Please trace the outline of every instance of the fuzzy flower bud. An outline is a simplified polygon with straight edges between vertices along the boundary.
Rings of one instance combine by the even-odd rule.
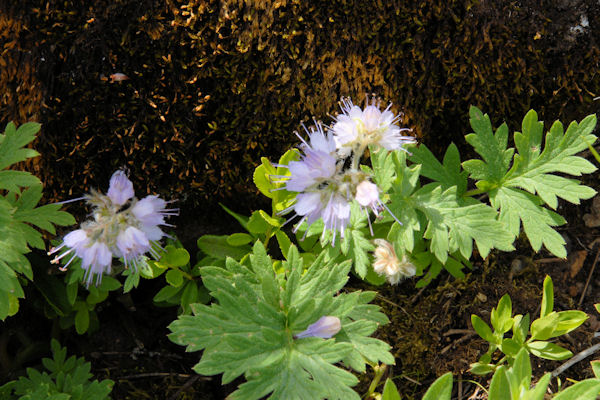
[[[341,322],[339,318],[334,316],[323,316],[316,322],[312,324],[304,331],[294,336],[297,338],[318,337],[328,339],[336,335],[340,331],[341,327]]]
[[[395,252],[393,245],[384,239],[375,239],[374,242],[378,247],[374,251],[375,260],[373,264],[374,271],[381,276],[385,276],[389,283],[395,285],[401,280],[407,277],[413,277],[416,273],[416,268],[404,254],[401,261],[399,260]]]

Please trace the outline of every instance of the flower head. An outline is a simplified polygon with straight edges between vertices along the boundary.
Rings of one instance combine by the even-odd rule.
[[[297,338],[318,337],[328,339],[336,335],[340,331],[341,327],[341,322],[339,318],[334,316],[322,316],[319,320],[312,324],[304,331],[294,336]]]
[[[404,254],[401,261],[399,260],[392,244],[383,239],[375,239],[374,241],[377,246],[374,252],[375,260],[373,264],[374,271],[378,274],[385,277],[390,284],[396,284],[404,278],[414,276],[416,273],[416,268]]]
[[[380,107],[380,102],[373,98],[369,104],[368,96],[365,101],[364,110],[352,103],[350,98],[341,98],[341,114],[337,116],[332,128],[336,145],[340,154],[347,155],[354,150],[360,149],[361,154],[368,145],[373,145],[390,150],[404,150],[403,145],[410,143],[414,143],[415,139],[410,136],[404,136],[400,133],[411,130],[407,128],[401,128],[397,125],[402,115],[395,115],[390,111],[391,103],[381,112]]]
[[[315,127],[306,130],[309,137],[309,142],[303,141],[301,148],[304,153],[299,161],[291,161],[287,167],[291,174],[285,184],[285,189],[292,192],[298,192],[295,204],[282,212],[285,213],[294,211],[296,215],[302,217],[296,228],[296,230],[304,220],[309,225],[322,217],[326,229],[334,231],[333,243],[337,230],[343,236],[350,219],[350,202],[349,195],[350,191],[348,185],[344,180],[344,175],[341,171],[342,166],[335,154],[335,143],[330,134],[325,134],[321,124],[317,123]]]
[[[117,171],[112,175],[107,195],[94,191],[84,197],[93,208],[92,219],[81,224],[80,228],[65,235],[62,245],[50,250],[49,255],[58,253],[51,262],[58,263],[64,256],[71,256],[62,268],[63,270],[77,258],[81,259],[81,266],[85,271],[85,279],[88,286],[95,279],[98,285],[103,274],[110,273],[113,257],[122,259],[126,267],[132,267],[135,271],[141,257],[148,253],[158,259],[158,254],[154,247],[160,248],[158,241],[165,235],[159,226],[164,225],[171,226],[165,222],[165,217],[177,215],[179,209],[167,209],[167,202],[153,195],[137,200],[134,196],[133,185],[123,171]]]

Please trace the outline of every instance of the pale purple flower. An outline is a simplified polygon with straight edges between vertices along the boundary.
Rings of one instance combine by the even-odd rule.
[[[65,247],[69,248],[68,250],[55,257],[51,262],[55,264],[59,263],[59,260],[70,254],[71,256],[66,264],[60,268],[65,271],[68,266],[76,257],[80,257],[84,250],[88,245],[90,240],[84,229],[78,229],[65,235],[63,242],[60,246],[51,248],[47,255],[55,254]]]
[[[108,274],[111,272],[112,254],[108,247],[105,243],[98,241],[90,242],[91,245],[79,248],[81,254],[77,254],[82,260],[81,266],[86,272],[84,279],[86,280],[86,283],[89,287],[95,275],[96,279],[96,286],[100,283],[103,274]]]
[[[407,128],[400,128],[397,123],[401,120],[401,115],[395,115],[390,111],[391,103],[382,112],[379,108],[380,104],[378,100],[372,99],[370,103],[367,96],[364,110],[357,106],[348,98],[341,98],[341,109],[342,113],[335,118],[335,122],[332,128],[335,140],[339,153],[347,156],[352,150],[365,148],[370,144],[390,150],[405,150],[403,146],[409,143],[414,143],[415,139],[410,136],[404,136],[400,133],[411,130]]]
[[[312,127],[307,131],[310,144],[303,140],[301,147],[305,154],[302,156],[300,161],[291,161],[288,166],[291,175],[286,182],[285,190],[296,192],[301,192],[312,186],[320,184],[334,177],[338,171],[337,164],[338,161],[335,155],[335,143],[330,134],[326,135],[323,131],[321,124],[316,124],[316,130]]]
[[[172,225],[165,223],[165,217],[178,215],[179,211],[178,209],[171,209],[167,208],[167,202],[154,195],[149,195],[133,204],[131,208],[131,212],[136,219],[139,225],[139,228],[145,233],[149,240],[154,241],[158,241],[165,235],[159,227],[159,225],[172,226]]]
[[[115,205],[121,206],[134,196],[134,191],[132,182],[129,180],[124,171],[118,170],[111,177],[108,191],[107,195]]]
[[[134,270],[137,270],[137,262],[140,256],[151,251],[151,244],[146,234],[137,228],[132,226],[129,226],[117,236],[116,243],[117,251],[114,251],[118,256],[123,258],[124,261],[127,266],[133,265]]]
[[[336,335],[340,331],[341,327],[341,322],[339,318],[334,316],[323,316],[316,322],[312,324],[304,331],[294,336],[297,338],[316,337],[328,339]]]
[[[65,270],[72,261],[76,258],[82,259],[81,267],[85,270],[84,278],[88,286],[96,277],[96,285],[100,282],[102,275],[111,271],[112,254],[106,244],[98,241],[92,241],[85,229],[78,229],[65,235],[63,242],[60,246],[51,249],[48,253],[50,255],[58,252],[63,248],[67,246],[68,250],[55,257],[51,262],[55,264],[61,259],[67,255],[71,255],[70,259],[60,270]]]
[[[65,247],[68,249],[55,257],[51,263],[57,263],[64,257],[70,254],[70,260],[60,269],[65,269],[76,257],[81,259],[81,266],[85,271],[85,279],[88,286],[96,278],[96,285],[100,282],[102,275],[111,272],[112,257],[122,258],[126,268],[132,266],[135,271],[141,258],[148,252],[157,260],[160,256],[155,248],[161,248],[157,242],[165,235],[158,225],[173,226],[164,222],[167,216],[178,215],[178,209],[167,209],[167,202],[152,194],[138,201],[134,196],[133,185],[123,171],[117,171],[112,175],[107,195],[94,191],[83,197],[93,208],[92,219],[83,223],[80,228],[66,235],[61,245],[50,250],[49,255],[56,253]]]
[[[309,226],[321,217],[324,221],[325,227],[323,235],[327,229],[333,231],[333,244],[335,240],[336,232],[339,231],[343,237],[345,229],[350,219],[350,207],[348,196],[350,191],[342,180],[341,167],[335,154],[335,143],[331,135],[324,133],[321,124],[317,123],[315,127],[308,130],[309,142],[303,141],[301,148],[304,153],[299,161],[291,161],[287,167],[291,175],[280,177],[285,179],[285,189],[291,192],[298,192],[295,204],[283,211],[282,215],[293,210],[301,219],[296,226],[295,231],[305,220]]]

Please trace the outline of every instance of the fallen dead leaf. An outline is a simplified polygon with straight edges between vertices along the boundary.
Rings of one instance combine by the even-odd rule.
[[[573,253],[569,256],[570,268],[570,277],[573,278],[577,275],[583,266],[583,265],[588,253],[586,250],[580,250]]]

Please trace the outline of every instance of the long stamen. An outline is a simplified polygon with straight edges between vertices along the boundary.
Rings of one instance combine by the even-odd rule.
[[[374,235],[370,218],[368,211],[365,207],[364,209],[365,213],[367,218],[369,229],[371,236],[375,236]]]
[[[56,204],[66,204],[82,200],[84,200],[88,197],[87,196],[83,196],[81,197],[72,199],[59,202],[53,203]]]
[[[403,225],[391,211],[383,202],[382,205],[385,209],[393,218],[398,224]]]

